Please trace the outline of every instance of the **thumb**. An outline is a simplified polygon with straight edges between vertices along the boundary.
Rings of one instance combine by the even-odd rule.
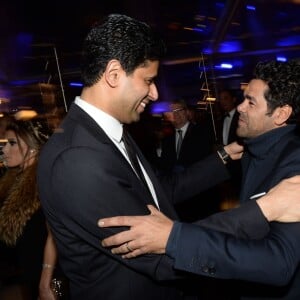
[[[147,206],[149,210],[151,215],[153,215],[157,213],[159,211],[152,205],[147,205]]]

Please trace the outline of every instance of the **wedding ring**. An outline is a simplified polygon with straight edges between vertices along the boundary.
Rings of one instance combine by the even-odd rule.
[[[132,252],[133,251],[129,246],[127,242],[125,245],[128,251],[128,252]]]

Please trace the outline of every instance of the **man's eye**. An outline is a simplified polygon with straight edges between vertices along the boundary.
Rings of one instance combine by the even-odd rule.
[[[155,81],[152,79],[150,79],[146,81],[148,85],[150,85]]]

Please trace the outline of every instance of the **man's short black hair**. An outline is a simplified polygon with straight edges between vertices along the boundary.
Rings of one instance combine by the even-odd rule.
[[[266,99],[269,111],[271,114],[277,107],[281,107],[287,105],[292,106],[293,112],[288,123],[295,122],[300,110],[300,64],[299,60],[293,60],[285,62],[271,61],[258,63],[255,69],[254,74],[255,78],[262,80],[268,84],[268,88],[265,92],[265,99]]]
[[[137,20],[125,15],[116,14],[112,14],[107,17],[103,23],[95,25],[90,31],[84,41],[82,56],[82,79],[85,86],[91,86],[97,82],[101,77],[109,61],[113,59],[118,60],[127,74],[131,73],[138,67],[144,64],[147,60],[152,61],[160,60],[164,56],[166,49],[164,42],[150,26],[143,22]]]

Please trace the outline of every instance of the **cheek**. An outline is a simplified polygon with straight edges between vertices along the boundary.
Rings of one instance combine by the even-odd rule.
[[[23,156],[19,150],[20,149],[14,149],[11,153],[12,156],[11,156],[13,163],[14,161],[15,166],[20,165],[23,161]]]
[[[139,80],[135,82],[135,83],[132,87],[132,91],[134,91],[136,97],[139,98],[143,98],[147,96],[150,92],[151,87],[147,84],[146,84],[144,80]]]
[[[263,115],[261,115],[257,114],[256,116],[252,118],[251,122],[251,126],[252,130],[260,134],[265,132],[268,127],[269,129],[269,124],[268,119],[267,121]]]
[[[257,125],[263,122],[261,121],[263,120],[261,114],[256,111],[250,111],[252,112],[248,112],[248,116],[249,124],[250,122],[252,126]]]

